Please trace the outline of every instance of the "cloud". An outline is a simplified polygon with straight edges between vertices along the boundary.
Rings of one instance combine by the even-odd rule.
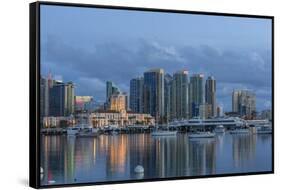
[[[153,68],[162,68],[167,72],[171,74],[181,69],[187,69],[191,73],[202,73],[215,76],[217,83],[217,90],[218,102],[226,106],[225,110],[230,109],[231,95],[232,90],[237,88],[248,89],[253,89],[257,95],[257,100],[263,107],[266,101],[270,101],[271,93],[271,55],[269,50],[255,50],[221,49],[205,45],[196,47],[190,46],[179,47],[172,44],[163,44],[158,41],[147,41],[143,39],[130,43],[120,43],[113,42],[109,43],[97,44],[88,49],[75,47],[75,44],[67,44],[54,36],[50,36],[42,49],[42,67],[44,74],[50,70],[56,75],[61,75],[64,80],[74,81],[78,92],[84,95],[90,94],[101,100],[105,100],[105,81],[111,80],[124,91],[129,91],[129,82],[131,78],[141,76],[144,71]]]
[[[80,79],[79,77],[75,84],[77,86],[76,90],[77,88],[76,94],[79,95],[90,95],[94,96],[95,99],[100,100],[104,100],[104,95],[106,92],[106,83],[101,80],[97,78],[95,78],[81,77]]]

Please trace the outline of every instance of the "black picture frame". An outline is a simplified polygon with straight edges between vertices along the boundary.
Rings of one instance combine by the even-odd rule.
[[[29,3],[29,13],[30,17],[29,20],[30,56],[30,66],[29,85],[30,89],[29,96],[29,183],[30,187],[37,188],[71,187],[76,186],[96,185],[113,184],[127,183],[146,182],[157,181],[178,180],[200,178],[220,177],[253,175],[262,174],[274,174],[274,16],[255,15],[227,13],[209,12],[179,10],[161,9],[153,8],[131,7],[120,6],[102,5],[68,3],[50,2],[40,1],[40,2]],[[94,8],[113,9],[121,10],[144,11],[154,12],[173,13],[177,13],[201,15],[232,16],[231,17],[260,18],[271,20],[272,26],[272,64],[271,62],[272,70],[272,135],[272,170],[264,172],[257,172],[239,173],[221,174],[197,176],[183,176],[179,177],[157,178],[134,180],[111,181],[103,182],[79,183],[73,184],[51,185],[44,186],[40,185],[40,119],[40,56],[40,5],[53,5],[57,6],[80,7]]]

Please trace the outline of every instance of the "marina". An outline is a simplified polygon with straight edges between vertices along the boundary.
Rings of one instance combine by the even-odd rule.
[[[151,133],[152,136],[166,136],[175,135],[178,133],[202,133],[198,136],[205,135],[201,132],[206,132],[206,135],[209,136],[208,132],[213,135],[227,132],[227,131],[231,134],[245,134],[249,133],[260,134],[264,133],[267,134],[271,134],[272,130],[271,123],[267,120],[245,120],[238,118],[218,118],[216,119],[195,119],[176,121],[171,122],[167,125],[137,125],[119,126],[115,124],[101,127],[92,127],[91,125],[87,125],[81,124],[82,125],[71,126],[64,128],[45,128],[41,129],[41,134],[46,135],[76,135],[84,137],[89,136],[97,136],[101,134],[123,134],[146,133]]]

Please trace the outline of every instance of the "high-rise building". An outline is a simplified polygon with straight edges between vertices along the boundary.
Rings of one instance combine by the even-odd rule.
[[[65,96],[65,116],[68,116],[74,113],[75,106],[74,97],[74,84],[71,82],[69,82],[65,84],[65,93],[66,91]]]
[[[106,100],[104,105],[104,109],[106,110],[110,109],[110,99],[113,94],[119,94],[121,93],[118,87],[114,85],[114,83],[110,81],[107,81],[106,84]]]
[[[108,81],[106,83],[106,102],[107,102],[111,101],[109,100],[112,94],[119,93],[120,93],[120,90],[112,83],[114,82]]]
[[[50,74],[49,72],[48,77],[44,78],[45,77],[40,76],[40,113],[41,117],[49,116],[50,103],[49,102],[50,90],[52,87],[54,82],[55,82],[52,78],[51,72]]]
[[[209,76],[206,81],[205,86],[205,102],[211,106],[211,112],[210,117],[215,117],[216,115],[216,81],[213,76]]]
[[[165,74],[164,79],[164,113],[166,121],[170,121],[168,120],[172,119],[171,116],[171,91],[173,78],[170,74],[166,73],[168,74]]]
[[[256,110],[256,97],[254,93],[248,90],[242,90],[241,93],[239,100],[239,111],[241,116],[245,116],[249,118],[253,116],[255,114]]]
[[[199,117],[203,119],[206,119],[211,117],[212,113],[212,105],[211,105],[207,103],[202,103],[204,104],[200,104],[199,107]]]
[[[46,78],[40,77],[40,113],[41,117],[48,116],[49,114],[49,91],[48,80]]]
[[[65,85],[60,81],[55,81],[52,87],[51,89],[50,87],[49,105],[50,105],[49,114],[51,116],[64,116],[65,110],[65,96],[66,98]]]
[[[217,112],[216,115],[218,117],[220,117],[224,116],[223,107],[218,105],[216,111]]]
[[[199,109],[200,105],[204,103],[204,89],[203,82],[204,84],[203,78],[204,80],[204,75],[202,74],[195,74],[190,77],[189,90],[189,109],[190,117],[196,117],[200,116]]]
[[[171,117],[174,119],[179,119],[188,118],[188,72],[187,70],[184,70],[174,73],[172,82],[171,95]]]
[[[66,84],[61,81],[54,81],[54,82],[51,88],[50,87],[49,98],[49,115],[52,116],[68,116],[74,113],[74,84],[71,82],[70,82]]]
[[[247,90],[234,90],[232,94],[232,108],[233,112],[237,112],[241,116],[249,118],[252,118],[256,113],[256,96],[254,92]]]
[[[129,110],[129,96],[127,92],[122,92],[121,94],[125,96],[125,110]]]
[[[121,93],[115,93],[111,95],[110,99],[109,110],[118,112],[126,110],[126,95],[125,95]]]
[[[159,121],[163,121],[164,115],[164,70],[162,69],[153,69],[144,73],[144,113],[148,113],[155,117],[157,122]]]
[[[232,95],[232,112],[237,112],[238,114],[239,110],[239,97],[241,93],[241,91],[237,90],[233,90]]]
[[[141,77],[137,78],[131,79],[130,84],[130,107],[131,111],[135,112],[136,113],[143,113],[143,88],[144,82],[143,77]]]

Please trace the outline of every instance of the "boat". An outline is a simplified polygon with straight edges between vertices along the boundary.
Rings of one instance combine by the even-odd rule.
[[[109,133],[112,135],[118,135],[119,133],[115,130],[113,130]]]
[[[152,131],[151,136],[175,136],[177,133],[177,131],[171,131],[167,129],[171,128],[169,126],[168,118],[167,121],[167,126],[163,126],[161,127],[166,127],[167,130],[159,129],[159,127],[158,122],[157,124],[156,122],[155,129],[156,130]]]
[[[152,132],[151,135],[152,136],[175,136],[177,133],[177,131],[173,131],[163,130],[156,130]]]
[[[256,128],[256,134],[272,134],[272,128],[268,125],[263,125],[265,126],[260,126]]]
[[[80,130],[80,128],[76,127],[69,127],[68,129],[67,127],[66,134],[69,136],[75,136]]]
[[[230,131],[230,134],[248,134],[250,132],[249,129],[245,128],[240,128]]]
[[[77,137],[98,137],[99,134],[99,130],[94,128],[86,128],[77,133]]]
[[[187,137],[192,138],[211,138],[215,137],[215,133],[209,132],[193,132],[187,135],[189,136]]]
[[[214,130],[215,133],[225,133],[225,129],[223,125],[218,125]]]

